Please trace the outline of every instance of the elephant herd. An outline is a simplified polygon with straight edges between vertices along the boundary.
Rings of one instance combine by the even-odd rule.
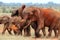
[[[45,27],[48,27],[49,28],[48,31],[49,32],[48,37],[50,37],[52,32],[52,30],[54,30],[55,36],[56,37],[60,36],[60,12],[57,11],[53,9],[49,8],[40,8],[32,6],[26,7],[26,5],[22,5],[21,7],[13,11],[12,12],[11,17],[7,16],[0,17],[0,24],[4,24],[4,26],[2,34],[4,34],[6,30],[7,30],[10,35],[12,35],[11,31],[13,30],[14,34],[17,35],[22,35],[22,30],[24,30],[24,36],[31,36],[31,31],[30,33],[31,28],[30,30],[30,24],[31,26],[34,30],[35,34],[35,37],[41,37],[41,36],[40,32],[39,34],[40,30],[42,30],[44,36],[46,36]],[[57,31],[58,31],[58,32],[57,33]]]

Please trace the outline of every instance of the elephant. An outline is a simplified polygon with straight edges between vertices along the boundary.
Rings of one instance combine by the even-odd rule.
[[[24,21],[22,20],[21,22],[21,17],[19,16],[13,16],[15,17],[11,17],[9,21],[9,28],[11,28],[15,30],[16,28],[16,31],[14,31],[18,34],[17,35],[21,34],[22,36],[22,27],[20,30],[20,26],[24,23],[20,24],[20,23]],[[11,26],[13,25],[17,26],[14,28]]]
[[[37,26],[36,30],[33,31],[35,31],[35,35],[36,37],[40,37],[39,31],[42,29],[44,29],[46,25],[49,29],[49,37],[51,33],[51,30],[55,29],[59,29],[58,32],[58,36],[59,34],[60,36],[60,31],[59,33],[60,29],[59,26],[57,28],[58,23],[59,24],[58,19],[60,19],[60,13],[52,9],[47,8],[43,8],[33,7],[28,7],[24,9],[22,13],[23,17],[24,20],[28,21],[28,24],[23,28],[27,28],[32,22],[36,21],[37,22]],[[54,30],[55,34],[56,35],[57,35],[56,32],[56,30]],[[46,33],[44,32],[43,32],[44,34]],[[56,28],[55,26],[56,24]],[[56,23],[57,21],[57,24]]]
[[[12,11],[11,17],[20,16],[21,16],[22,20],[23,19],[22,14],[22,12],[26,6],[25,5],[21,5],[23,6],[17,9]],[[24,35],[26,36],[30,36],[31,35],[30,30],[30,26],[25,29],[24,30]]]
[[[11,17],[7,16],[4,16],[0,17],[0,24],[4,24],[4,25],[3,29],[2,34],[4,34],[6,30],[7,30],[10,35],[12,35],[11,31],[13,30],[14,34],[17,34],[19,30],[16,26],[12,25],[9,27],[10,23],[10,21]]]
[[[4,16],[0,17],[0,24],[4,24],[4,26],[2,34],[4,34],[6,30],[7,30],[10,35],[11,35],[11,33],[8,29],[9,21],[10,17],[8,16]]]
[[[36,21],[35,21],[31,23],[31,26],[33,26],[32,28],[35,30],[37,29],[35,28],[37,26],[37,25]],[[18,10],[15,11],[14,10],[11,16],[18,16],[20,13],[19,14]],[[27,34],[32,35],[30,33],[30,28],[26,28],[28,29],[25,31],[29,30],[27,33]],[[23,15],[21,16],[22,18],[23,20]],[[20,11],[21,12],[22,15],[22,11]],[[44,32],[44,27],[43,30]],[[36,26],[34,27],[34,26],[34,25]],[[24,7],[24,9],[25,9],[25,8]],[[25,15],[25,14],[24,13],[24,15]],[[44,34],[45,36],[45,33]]]
[[[35,27],[33,29],[35,29],[34,31],[35,31],[35,37],[40,37],[41,35],[39,34],[40,29],[39,29],[40,27],[39,26],[42,26],[41,29],[43,29],[43,25],[42,25],[43,24],[42,22],[43,22],[41,19],[38,18],[42,18],[40,17],[40,10],[38,8],[31,7],[30,8],[29,7],[24,9],[22,13],[23,14],[23,19],[29,22],[28,23],[26,27],[23,28],[27,28],[32,22],[36,22],[36,23],[38,27],[35,28]],[[37,11],[34,11],[37,10]],[[36,13],[35,12],[36,12]],[[34,14],[35,13],[35,14]],[[42,23],[42,24],[41,23]]]

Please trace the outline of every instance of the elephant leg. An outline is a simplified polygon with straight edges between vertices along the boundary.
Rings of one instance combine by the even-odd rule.
[[[5,34],[6,28],[4,26],[2,33],[3,34]]]
[[[28,26],[26,32],[27,30],[27,36],[30,36],[31,35],[30,30],[30,26]]]
[[[41,36],[39,33],[40,32],[40,28],[38,26],[35,30],[35,37],[37,37],[37,38]]]
[[[24,30],[24,35],[26,36],[30,36],[31,35],[30,30],[30,26],[29,26],[25,29]]]
[[[8,24],[4,24],[4,28],[3,29],[2,34],[4,34],[8,27]]]
[[[14,34],[17,35],[22,35],[22,33],[18,30],[13,30]]]
[[[40,30],[41,29],[36,29],[35,32],[35,37],[40,37],[42,35],[39,34]]]
[[[52,29],[49,28],[48,31],[49,32],[48,37],[50,37],[52,32]]]
[[[27,36],[27,31],[28,30],[24,29],[24,36]]]
[[[15,23],[17,24],[14,25],[19,29],[15,30],[16,31],[18,35],[22,35],[22,28],[20,28],[20,24]]]
[[[60,29],[58,29],[58,34],[60,37]]]
[[[46,36],[45,28],[46,27],[42,28],[43,35]]]
[[[58,33],[56,29],[54,29],[55,37],[58,37]]]
[[[22,35],[22,29],[20,29],[19,34]]]
[[[18,30],[13,30],[13,31],[15,35],[19,35],[20,34]]]
[[[13,31],[15,35],[17,34],[16,31]]]
[[[40,35],[42,34],[39,34],[40,31],[43,27],[44,29],[44,19],[39,19],[37,22],[37,27],[35,32],[35,36],[38,37],[42,36]]]
[[[11,29],[9,29],[7,28],[8,33],[11,35],[12,35],[11,31],[13,30]]]

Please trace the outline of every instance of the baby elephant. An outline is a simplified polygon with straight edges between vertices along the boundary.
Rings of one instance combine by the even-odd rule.
[[[21,28],[19,27],[23,24],[21,22],[23,22],[23,20],[21,21],[21,17],[19,16],[20,17],[14,16],[16,17],[11,17],[9,21],[9,29],[12,29],[13,28],[16,34],[17,32],[18,36],[20,33],[22,36],[22,31],[23,27]],[[11,26],[13,25],[17,26],[15,28]],[[17,28],[17,29],[16,30],[16,28]]]
[[[0,24],[4,24],[4,26],[2,34],[4,34],[6,30],[9,32],[10,35],[11,33],[8,29],[9,21],[10,17],[6,16],[2,16],[1,18],[0,16]]]
[[[17,31],[18,35],[21,34],[22,36],[22,31],[24,27],[25,25],[26,27],[27,21],[23,19],[19,16],[13,16],[15,17],[11,17],[9,21],[9,26],[10,28],[12,24],[16,26],[17,27],[19,31]],[[24,29],[24,37],[26,33],[27,35],[26,31],[28,30]],[[29,24],[29,26],[30,26],[30,25]]]
[[[0,24],[4,24],[4,28],[3,29],[2,34],[4,34],[6,30],[7,30],[10,35],[12,35],[11,31],[13,30],[15,35],[16,33],[18,28],[16,26],[12,25],[10,26],[12,27],[9,27],[10,23],[9,25],[10,21],[9,22],[10,18],[9,16],[3,16],[1,17],[0,18]]]

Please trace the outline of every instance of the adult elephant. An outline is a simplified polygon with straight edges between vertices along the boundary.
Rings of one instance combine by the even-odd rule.
[[[35,31],[35,35],[36,37],[40,37],[41,35],[39,34],[40,29],[44,29],[43,27],[45,26],[41,24],[44,24],[42,19],[44,19],[42,18],[42,15],[40,16],[40,9],[35,7],[28,7],[28,8],[26,8],[23,11],[22,15],[23,15],[23,18],[24,20],[28,21],[28,25],[26,27],[23,27],[25,28],[30,25],[32,22],[36,22],[37,26],[32,28],[35,29],[34,31]],[[41,18],[41,19],[40,19]],[[38,27],[37,26],[38,26]]]
[[[17,9],[12,11],[11,17],[18,16],[20,16],[23,20],[22,13],[22,12],[26,6],[25,5],[21,5],[23,6]],[[24,30],[24,35],[26,36],[30,36],[31,35],[30,30],[30,26],[25,29]]]
[[[44,29],[45,28],[45,26],[48,26],[49,27],[49,32],[50,32],[49,36],[51,35],[52,29],[58,29],[58,35],[60,35],[60,32],[59,32],[60,31],[60,27],[59,27],[60,25],[57,24],[60,24],[60,22],[58,22],[58,20],[60,21],[59,19],[60,19],[60,13],[52,9],[48,9],[48,8],[37,8],[37,7],[29,7],[24,9],[22,14],[23,14],[23,19],[29,22],[28,23],[27,26],[24,27],[24,28],[27,28],[32,22],[36,21],[37,22],[37,27],[35,31],[35,35],[36,37],[40,37],[39,31],[40,31],[40,29]],[[57,33],[56,30],[54,31],[56,35],[57,36],[56,32]],[[57,25],[58,25],[58,28]],[[56,23],[58,23],[56,24]],[[44,32],[44,33],[46,33]]]

